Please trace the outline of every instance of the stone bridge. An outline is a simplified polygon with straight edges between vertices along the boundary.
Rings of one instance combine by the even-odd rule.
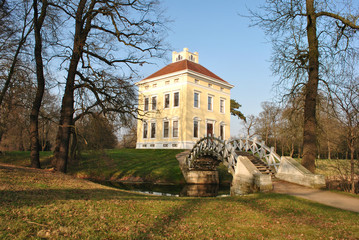
[[[313,174],[293,159],[289,157],[280,156],[274,152],[274,148],[266,146],[264,142],[260,142],[255,138],[242,138],[226,141],[213,137],[204,137],[197,142],[191,150],[178,154],[177,157],[180,163],[181,170],[188,184],[219,184],[217,168],[220,163],[224,164],[233,177],[231,188],[231,195],[241,195],[256,192],[264,192],[272,190],[272,179],[274,178],[298,184],[315,188],[320,188],[325,186],[325,180],[323,175]]]

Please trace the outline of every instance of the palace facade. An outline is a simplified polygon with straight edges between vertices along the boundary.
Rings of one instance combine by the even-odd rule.
[[[135,84],[139,87],[139,106],[140,112],[137,127],[137,143],[136,148],[164,148],[190,149],[201,137],[210,135],[224,139],[230,138],[230,91],[233,86],[204,67],[198,64],[198,52],[190,53],[186,47],[181,53],[173,52],[172,57],[172,63],[168,65],[144,79]]]

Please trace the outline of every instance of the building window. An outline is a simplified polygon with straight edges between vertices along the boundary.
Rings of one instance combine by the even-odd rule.
[[[151,138],[155,138],[156,136],[156,124],[157,123],[153,122],[151,124]]]
[[[171,135],[175,138],[178,137],[178,120],[174,120],[176,121],[173,121],[173,135]]]
[[[209,137],[213,137],[214,136],[213,132],[214,134],[214,128],[213,123],[207,123],[207,136]]]
[[[211,85],[209,82],[208,87],[212,88],[212,83]]]
[[[150,88],[149,87],[147,84],[145,87],[146,90]]]
[[[148,124],[145,120],[143,123],[143,138],[146,139],[148,135]]]
[[[199,84],[199,80],[197,79],[195,79],[195,83],[198,84]]]
[[[224,88],[222,87],[219,89],[222,91],[224,91]]]
[[[164,108],[169,108],[170,106],[170,94],[165,94],[164,104]]]
[[[165,81],[165,85],[169,85],[170,83],[169,79],[168,81]]]
[[[224,99],[220,99],[220,113],[225,113],[225,100]]]
[[[193,136],[194,138],[198,138],[199,134],[199,125],[198,120],[194,120],[193,131]]]
[[[182,56],[180,55],[178,55],[176,59],[176,61],[182,60]]]
[[[163,136],[164,138],[168,138],[169,136],[169,121],[164,121],[163,128]]]
[[[157,84],[153,84],[153,88],[156,88],[157,86]]]
[[[155,96],[153,97],[152,98],[152,110],[156,110],[157,108],[157,97]]]
[[[179,79],[177,77],[175,80],[174,78],[174,83],[178,83],[179,81]]]
[[[179,92],[175,92],[174,95],[174,107],[178,107],[179,105]]]
[[[145,101],[144,106],[144,110],[147,111],[149,110],[149,99],[150,98],[146,97],[144,103]]]
[[[224,125],[220,125],[220,131],[219,135],[221,140],[224,140],[225,135],[224,137],[225,128],[224,130],[225,126]]]
[[[208,109],[209,111],[213,111],[213,97],[212,96],[208,96]]]
[[[194,92],[194,106],[195,108],[199,108],[199,93],[198,92]]]

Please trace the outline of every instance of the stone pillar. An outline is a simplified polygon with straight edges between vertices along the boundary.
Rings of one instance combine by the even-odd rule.
[[[218,171],[182,171],[183,174],[187,184],[219,184],[219,182]]]
[[[261,192],[271,191],[273,187],[271,177],[270,175],[263,174],[259,172],[259,171],[253,164],[246,156],[238,156],[237,163],[231,186],[231,190],[230,191],[232,196],[243,195],[251,193],[260,191]]]

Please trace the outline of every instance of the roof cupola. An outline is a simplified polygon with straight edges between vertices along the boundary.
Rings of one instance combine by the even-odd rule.
[[[193,62],[198,63],[198,52],[196,52],[192,53],[188,51],[188,48],[184,48],[183,51],[178,53],[175,51],[172,52],[172,63],[183,60],[188,60]]]

